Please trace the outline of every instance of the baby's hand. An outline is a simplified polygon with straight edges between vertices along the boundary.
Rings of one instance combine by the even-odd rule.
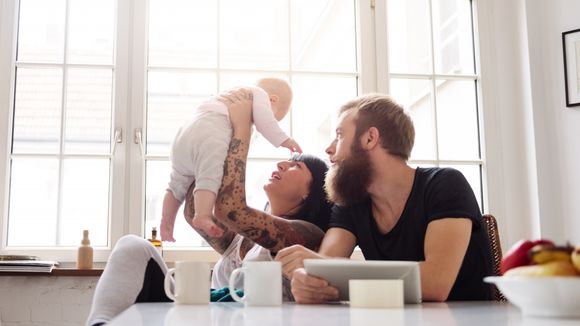
[[[290,138],[287,138],[281,145],[281,146],[288,149],[293,152],[302,153],[302,151],[299,145],[294,139]]]

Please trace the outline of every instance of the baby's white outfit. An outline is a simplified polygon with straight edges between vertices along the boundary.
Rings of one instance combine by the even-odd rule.
[[[178,201],[183,202],[188,189],[192,182],[195,181],[195,190],[202,189],[211,191],[217,194],[223,177],[223,167],[232,135],[232,131],[227,106],[216,98],[212,97],[197,108],[192,120],[179,129],[171,148],[170,156],[172,164],[172,170],[168,187]],[[255,127],[272,145],[278,147],[289,137],[279,126],[272,110],[269,95],[262,89],[258,87],[251,87],[253,98],[252,116]]]

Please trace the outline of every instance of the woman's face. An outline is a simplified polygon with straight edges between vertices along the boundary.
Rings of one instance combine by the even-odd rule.
[[[281,161],[277,163],[277,170],[273,171],[268,181],[264,186],[264,189],[270,199],[277,198],[286,200],[299,203],[303,201],[308,196],[311,182],[312,182],[312,175],[310,171],[307,167],[304,162],[298,161]]]

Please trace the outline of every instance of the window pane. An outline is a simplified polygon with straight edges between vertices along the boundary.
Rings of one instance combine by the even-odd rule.
[[[300,74],[293,77],[294,99],[292,114],[293,137],[300,145],[304,152],[320,156],[322,158],[326,158],[325,149],[330,145],[330,140],[334,138],[335,130],[334,123],[338,115],[338,110],[341,105],[357,96],[357,82],[356,77],[346,77],[307,75]]]
[[[437,107],[439,154],[440,159],[476,160],[480,158],[479,151],[478,122],[475,87],[475,81],[461,81],[437,80]]]
[[[352,72],[356,70],[356,35],[355,4],[353,0],[291,0],[291,5],[292,65],[295,70],[331,71]]]
[[[148,160],[146,164],[146,199],[145,208],[146,228],[145,233],[148,238],[150,235],[151,229],[154,225],[159,229],[162,213],[163,199],[165,195],[171,170],[169,161],[152,161]],[[175,221],[174,233],[175,243],[164,242],[163,246],[167,248],[171,247],[194,246],[207,246],[207,244],[191,226],[184,221],[183,204],[180,208]]]
[[[69,69],[68,73],[67,92],[66,123],[65,149],[66,153],[91,153],[108,154],[110,150],[110,144],[112,116],[112,69]]]
[[[432,82],[430,80],[408,79],[396,79],[394,78],[390,80],[390,92],[394,99],[404,106],[405,110],[410,114],[413,120],[415,131],[415,140],[411,156],[411,160],[436,160],[435,121],[431,97]]]
[[[64,57],[65,13],[65,0],[20,0],[20,18],[18,28],[18,55],[17,60],[21,62],[64,62]]]
[[[467,0],[433,0],[433,9],[434,39],[436,72],[444,74],[470,74],[474,73],[474,62],[471,13],[471,1]]]
[[[58,159],[31,158],[13,158],[11,168],[11,176],[8,230],[8,246],[53,246],[56,242],[56,234],[55,230],[57,217],[58,187]]]
[[[388,0],[388,13],[387,13],[389,53],[389,68],[392,73],[431,73],[431,68],[430,50],[431,42],[430,38],[429,13],[429,7],[428,0]]]
[[[89,230],[91,243],[94,246],[106,246],[108,232],[110,163],[110,159],[65,159],[63,165],[62,201],[60,231],[60,245],[67,246],[77,246],[82,238],[82,230]]]
[[[115,26],[115,9],[113,0],[70,0],[69,21],[68,61],[72,63],[97,64],[111,64],[113,60],[114,32]]]
[[[201,67],[214,68],[217,64],[217,7],[218,1],[163,0],[150,0],[149,9],[149,65],[154,66]]]
[[[233,0],[221,0],[220,5],[221,13],[219,18],[220,24],[220,65],[224,68],[233,68],[242,69],[246,68],[257,69],[288,69],[289,63],[288,0],[249,0],[245,1]]]
[[[16,76],[16,93],[14,118],[13,153],[59,153],[62,101],[62,68],[18,68]]]
[[[234,87],[255,85],[256,81],[265,77],[276,77],[288,80],[288,76],[280,73],[262,73],[244,72],[242,73],[222,73],[220,76],[220,92]],[[254,129],[252,136],[249,154],[250,157],[274,157],[287,159],[290,150],[283,148],[276,148],[271,144],[259,133]],[[284,131],[290,136],[290,119],[291,113],[289,112],[284,119],[279,122],[279,124]]]
[[[485,210],[482,204],[481,175],[481,169],[479,165],[441,165],[441,167],[449,167],[454,168],[460,171],[465,177],[469,183],[476,197],[479,206],[481,211]]]
[[[147,154],[152,155],[169,155],[170,146],[179,128],[191,118],[195,107],[208,98],[212,94],[216,94],[216,87],[217,83],[215,74],[211,73],[160,72],[150,71],[148,77],[147,127]]]

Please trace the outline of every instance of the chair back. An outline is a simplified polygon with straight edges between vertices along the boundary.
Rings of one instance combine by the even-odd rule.
[[[499,233],[498,229],[497,222],[494,216],[490,214],[483,214],[483,218],[487,232],[489,237],[492,256],[492,262],[493,274],[496,276],[500,276],[500,268],[502,257],[502,251],[500,243]],[[493,298],[497,301],[507,301],[503,294],[499,291],[495,285],[492,285]]]

